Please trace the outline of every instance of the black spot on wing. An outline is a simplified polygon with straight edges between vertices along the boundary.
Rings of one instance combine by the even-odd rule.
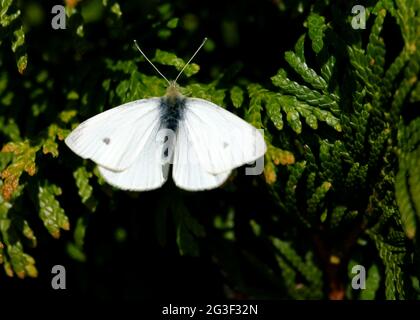
[[[102,141],[107,145],[109,145],[109,144],[111,141],[109,137],[105,137]]]

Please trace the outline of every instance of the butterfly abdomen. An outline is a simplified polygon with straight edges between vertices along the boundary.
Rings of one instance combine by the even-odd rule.
[[[186,99],[180,95],[174,96],[166,96],[161,98],[160,107],[160,119],[162,128],[169,129],[176,132],[178,127],[179,121],[182,120],[185,108],[185,103]]]

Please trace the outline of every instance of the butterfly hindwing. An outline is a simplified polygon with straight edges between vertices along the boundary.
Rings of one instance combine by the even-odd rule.
[[[185,121],[181,120],[179,123],[176,138],[172,174],[175,184],[182,189],[192,191],[198,191],[216,188],[223,184],[227,179],[230,174],[230,171],[215,175],[210,173],[203,168],[198,159],[195,148],[193,147],[187,130]]]
[[[104,179],[111,185],[123,190],[140,191],[152,190],[161,187],[167,179],[169,167],[170,166],[162,161],[162,142],[157,139],[158,126],[156,126],[141,153],[137,157],[132,165],[128,168],[122,171],[115,171],[109,170],[103,167],[99,166],[99,170]]]

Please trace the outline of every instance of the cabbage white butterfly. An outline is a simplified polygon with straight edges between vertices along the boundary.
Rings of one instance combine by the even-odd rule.
[[[100,173],[109,184],[124,190],[141,191],[151,190],[161,187],[167,179],[170,164],[172,164],[172,177],[177,187],[191,191],[196,191],[217,188],[225,182],[233,169],[256,160],[263,156],[266,151],[266,145],[262,134],[255,128],[237,116],[207,100],[185,97],[179,91],[176,81],[207,40],[206,38],[182,69],[174,81],[169,81],[146,56],[135,41],[136,47],[145,58],[168,83],[166,96],[133,101],[103,112],[83,122],[68,135],[65,142],[70,149],[84,159],[91,159],[98,165]]]

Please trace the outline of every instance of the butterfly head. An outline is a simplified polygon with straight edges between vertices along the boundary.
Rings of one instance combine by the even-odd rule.
[[[170,81],[169,84],[168,88],[167,88],[165,96],[170,99],[175,99],[183,95],[180,93],[179,86],[175,81]]]

